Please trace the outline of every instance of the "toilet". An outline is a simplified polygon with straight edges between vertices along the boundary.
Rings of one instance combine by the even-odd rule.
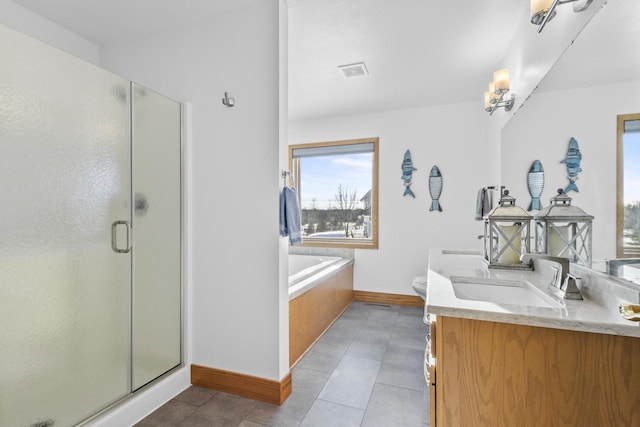
[[[417,276],[416,278],[415,276],[412,282],[412,286],[415,292],[424,300],[426,300],[427,284],[427,276]]]

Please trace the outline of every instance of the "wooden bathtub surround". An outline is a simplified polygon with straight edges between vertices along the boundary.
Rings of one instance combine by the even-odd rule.
[[[409,295],[362,291],[354,291],[354,300],[357,301],[382,304],[390,304],[410,306],[424,307],[425,302],[418,295]]]
[[[291,376],[290,372],[280,381],[272,380],[198,365],[193,364],[191,367],[191,383],[194,385],[224,392],[270,403],[280,405],[284,402],[291,393],[292,389]]]
[[[438,316],[435,329],[431,331],[432,349],[436,357],[436,377],[431,379],[431,390],[432,426],[636,426],[640,425],[640,338],[592,333]]]
[[[349,306],[353,300],[353,265],[342,269],[322,283],[318,285],[301,295],[289,301],[289,354],[290,366],[294,366],[297,362]]]

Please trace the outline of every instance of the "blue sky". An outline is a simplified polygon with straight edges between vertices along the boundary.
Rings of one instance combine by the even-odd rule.
[[[371,187],[373,153],[355,154],[301,158],[301,190],[302,208],[307,207],[315,197],[317,201],[317,209],[328,208],[334,202],[338,187],[341,183],[343,188],[348,188],[350,193],[355,189],[357,193],[356,200],[360,200]]]
[[[640,201],[640,133],[624,133],[624,204],[634,201]]]

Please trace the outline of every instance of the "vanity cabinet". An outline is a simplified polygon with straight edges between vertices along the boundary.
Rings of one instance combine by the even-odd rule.
[[[431,426],[607,426],[640,425],[640,338],[538,327],[442,316],[438,316],[437,321],[431,320],[430,350],[436,361],[429,377]]]

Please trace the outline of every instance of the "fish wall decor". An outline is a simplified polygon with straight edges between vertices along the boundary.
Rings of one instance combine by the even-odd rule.
[[[536,159],[532,164],[527,175],[527,180],[528,190],[531,197],[531,202],[527,211],[538,210],[542,209],[540,198],[542,194],[544,186],[544,170],[540,161]]]
[[[428,181],[429,189],[432,200],[430,211],[438,211],[442,212],[443,210],[439,202],[439,199],[442,191],[443,185],[443,178],[438,167],[434,165],[431,170]]]
[[[573,191],[580,192],[575,182],[578,178],[578,173],[582,171],[580,165],[582,157],[577,140],[575,138],[571,137],[565,159],[560,162],[565,164],[567,169],[569,184],[564,191],[566,193],[573,190]]]
[[[405,190],[403,196],[409,195],[415,199],[415,195],[410,188],[412,181],[412,176],[413,172],[417,170],[413,165],[410,151],[411,150],[407,149],[404,155],[401,168],[402,168],[402,176],[401,178],[404,182]]]

